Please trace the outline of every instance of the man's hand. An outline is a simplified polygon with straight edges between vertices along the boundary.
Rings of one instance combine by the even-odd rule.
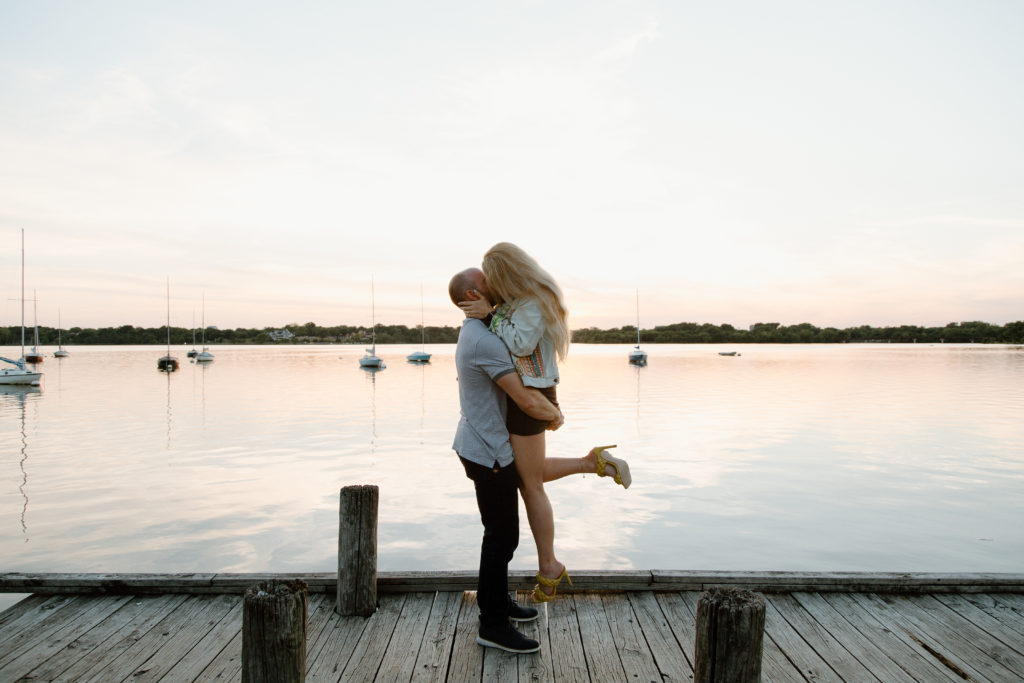
[[[485,299],[481,298],[476,300],[460,301],[458,304],[465,314],[467,318],[483,319],[492,313],[492,307]]]
[[[559,410],[558,417],[551,421],[545,429],[551,431],[556,431],[564,424],[565,420],[564,414]]]

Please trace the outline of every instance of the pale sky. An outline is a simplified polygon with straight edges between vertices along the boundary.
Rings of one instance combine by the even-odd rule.
[[[618,1],[421,2],[0,2],[0,267],[1,325],[19,323],[20,229],[26,229],[27,288],[38,290],[40,324],[56,325],[59,305],[64,326],[161,325],[165,317],[165,278],[171,278],[172,324],[188,327],[205,291],[207,323],[223,327],[370,323],[370,276],[376,280],[376,322],[417,325],[423,282],[427,324],[459,324],[460,314],[446,299],[447,280],[498,241],[516,241],[563,285],[575,328],[635,323],[634,290],[639,289],[642,326],[687,321],[744,326],[758,321],[843,326],[983,320],[999,324],[1024,318],[1024,8],[1020,1],[680,2]]]

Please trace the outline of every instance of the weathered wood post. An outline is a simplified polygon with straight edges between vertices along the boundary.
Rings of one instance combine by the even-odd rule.
[[[242,683],[295,683],[305,681],[306,657],[306,631],[308,608],[308,585],[300,580],[285,581],[271,580],[250,586],[244,594],[242,636]]]
[[[732,588],[716,588],[705,592],[699,597],[696,618],[695,662],[694,683],[755,683],[760,681],[765,613],[764,597],[749,591]]]
[[[340,495],[338,553],[338,573],[336,611],[341,615],[369,616],[375,612],[377,603],[376,571],[377,567],[377,529],[379,490],[376,485],[358,485],[341,488]]]

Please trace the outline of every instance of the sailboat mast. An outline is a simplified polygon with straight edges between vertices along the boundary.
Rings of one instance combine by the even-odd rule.
[[[21,287],[21,358],[24,359],[25,333],[25,287],[24,282],[25,262],[24,233],[24,229],[22,229],[22,240]]]
[[[421,340],[422,350],[425,351],[425,330],[424,319],[425,321],[424,312],[423,283],[421,281]]]
[[[61,328],[62,324],[61,317],[61,310],[59,305],[58,310],[58,343],[59,351],[62,347],[61,334]]]
[[[202,311],[201,315],[202,333],[201,335],[203,348],[204,352],[206,350],[205,339],[205,333],[206,329],[205,322],[205,292],[202,295]]]
[[[375,298],[374,277],[371,275],[371,325],[372,323],[371,331],[372,349],[371,354],[375,356]]]
[[[37,294],[36,290],[33,290],[34,316],[34,325],[33,350],[35,353],[38,349],[39,343],[38,329],[37,308],[38,301],[37,298]]]
[[[640,327],[639,306],[638,287],[636,290],[636,302],[637,324],[637,346],[639,349],[640,341]]]
[[[169,275],[167,278],[167,283],[166,287],[167,291],[167,325],[166,323],[167,331],[167,356],[170,357],[170,344],[169,311]]]

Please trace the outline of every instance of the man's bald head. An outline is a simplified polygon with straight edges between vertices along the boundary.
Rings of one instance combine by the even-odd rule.
[[[453,303],[457,305],[461,301],[471,300],[477,298],[469,293],[473,290],[477,290],[481,296],[486,297],[486,290],[485,279],[482,271],[477,268],[469,268],[458,273],[450,279],[449,288],[449,295]]]

